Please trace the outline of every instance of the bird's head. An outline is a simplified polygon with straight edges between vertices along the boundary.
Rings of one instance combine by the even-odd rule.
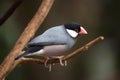
[[[71,37],[75,38],[79,35],[83,34],[87,34],[87,32],[80,24],[76,23],[68,23],[64,25],[66,29],[66,30]]]

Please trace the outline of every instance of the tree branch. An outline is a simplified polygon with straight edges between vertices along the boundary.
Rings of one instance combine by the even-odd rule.
[[[103,36],[100,36],[95,39],[91,41],[82,47],[69,54],[65,56],[64,56],[62,60],[64,61],[69,59],[85,51],[86,49],[87,51],[89,47],[93,46],[98,43],[102,41],[104,38]],[[32,58],[22,58],[20,59],[19,59],[18,63],[16,65],[24,63],[33,63],[44,64],[45,62],[45,60],[36,59]],[[59,59],[52,59],[48,61],[48,64],[54,63],[58,63],[59,61]]]
[[[91,41],[82,47],[78,49],[72,53],[64,57],[63,60],[69,59],[70,58],[78,54],[84,52],[82,51],[88,50],[88,48],[98,43],[104,39],[104,37],[102,36],[100,36],[95,39]]]
[[[19,55],[22,50],[28,42],[34,35],[37,30],[38,30],[39,26],[40,26],[47,15],[54,1],[55,0],[43,0],[41,4],[41,5],[38,10],[34,16],[28,24],[28,25],[25,29],[23,33],[21,35],[13,48],[6,58],[4,60],[0,66],[0,80],[4,79],[11,71],[12,70],[13,70],[18,62],[19,61],[16,61],[14,60],[17,55]]]
[[[0,25],[2,25],[13,13],[16,9],[17,7],[18,9],[19,5],[24,1],[22,0],[18,0],[15,2],[14,3],[7,11],[0,19]]]

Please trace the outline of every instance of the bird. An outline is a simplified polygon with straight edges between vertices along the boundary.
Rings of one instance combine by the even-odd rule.
[[[65,54],[65,52],[69,51],[73,46],[75,44],[76,40],[79,35],[87,34],[87,32],[79,23],[73,22],[69,22],[71,23],[68,23],[60,25],[53,27],[50,28],[45,31],[40,35],[32,39],[27,45],[27,47],[25,51],[21,54],[16,57],[15,60],[18,60],[19,58],[33,56],[40,56],[45,58],[46,60],[45,64],[46,64],[50,57],[51,58],[59,58],[61,66],[62,65],[63,65],[61,58],[62,60],[62,58]]]

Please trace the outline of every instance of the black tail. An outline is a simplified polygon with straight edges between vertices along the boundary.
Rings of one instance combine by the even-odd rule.
[[[16,57],[15,60],[17,60],[22,57],[27,56],[25,55],[29,53],[25,52],[24,53]]]

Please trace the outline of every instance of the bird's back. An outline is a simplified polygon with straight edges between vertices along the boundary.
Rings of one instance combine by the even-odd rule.
[[[43,45],[47,44],[45,45],[50,44],[48,45],[54,44],[58,44],[56,45],[61,44],[68,44],[68,47],[72,47],[72,46],[74,43],[74,39],[69,36],[71,35],[68,35],[67,31],[66,31],[64,26],[60,25],[62,26],[59,26],[53,27],[45,31],[44,33],[30,41],[29,45],[30,44],[40,44],[38,43],[42,44],[43,42]]]

